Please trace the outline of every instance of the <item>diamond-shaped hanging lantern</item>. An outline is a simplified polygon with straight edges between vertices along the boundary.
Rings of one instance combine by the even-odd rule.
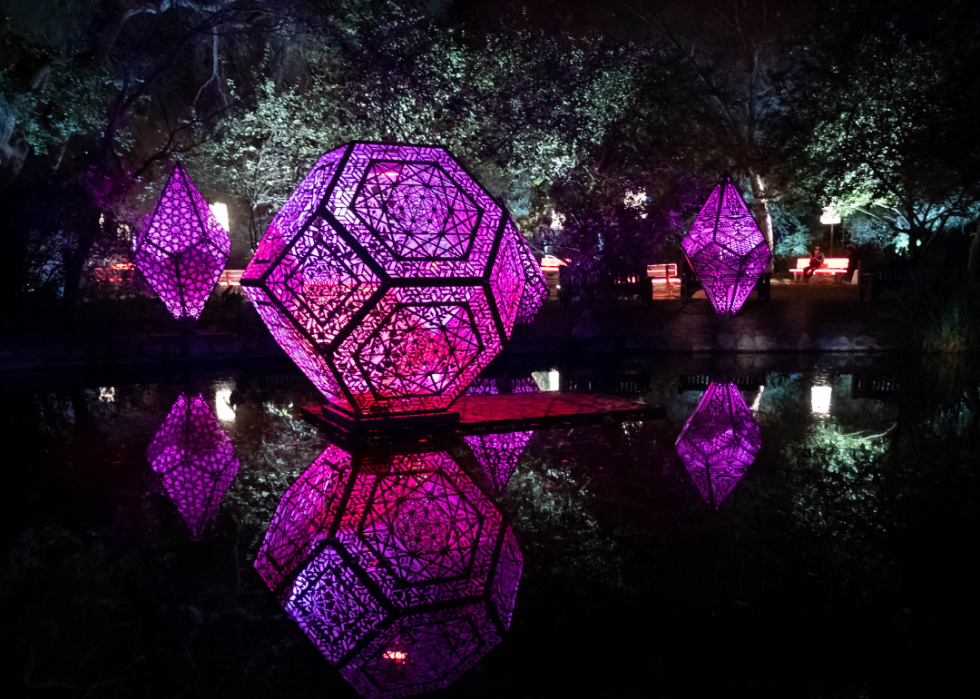
[[[191,182],[182,165],[178,163],[168,179],[147,225],[138,236],[135,245],[135,263],[174,317],[197,319],[227,262],[231,245],[229,234],[218,221],[203,198]]]
[[[717,509],[742,477],[761,447],[761,431],[755,419],[734,383],[711,383],[702,396],[697,407],[677,439],[676,449],[706,502]]]
[[[510,623],[523,561],[511,528],[491,501],[445,451],[385,451],[349,452],[331,445],[283,496],[256,558],[255,567],[286,610],[330,663],[365,697],[399,697],[445,687],[496,645]]]
[[[520,313],[533,314],[537,297],[527,292],[531,251],[503,208],[442,148],[353,142],[323,156],[276,215],[242,278],[242,285],[275,338],[336,409],[353,417],[444,411],[499,351]]]
[[[192,399],[181,394],[148,447],[147,457],[154,470],[160,474],[164,486],[191,531],[192,536],[197,537],[203,533],[216,513],[221,500],[237,473],[239,465],[231,443],[201,394]]]
[[[764,237],[730,176],[726,172],[713,191],[682,242],[682,246],[708,297],[717,312],[730,314],[738,311],[769,264],[772,255]]]

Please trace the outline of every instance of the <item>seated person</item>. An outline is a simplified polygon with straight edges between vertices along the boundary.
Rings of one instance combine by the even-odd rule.
[[[819,247],[816,247],[810,258],[808,267],[803,272],[805,282],[808,283],[811,277],[817,269],[818,269],[824,264],[825,257],[821,252]]]

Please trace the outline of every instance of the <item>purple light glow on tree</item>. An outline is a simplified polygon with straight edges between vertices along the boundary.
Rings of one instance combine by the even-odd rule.
[[[711,383],[702,396],[697,407],[677,439],[676,449],[706,502],[717,509],[742,477],[761,447],[761,431],[755,419],[734,383]]]
[[[231,244],[229,234],[220,224],[203,198],[191,182],[182,165],[178,163],[168,179],[146,227],[138,236],[135,243],[135,263],[175,318],[198,318],[228,259]]]
[[[148,447],[147,457],[154,470],[160,474],[164,486],[195,538],[202,534],[216,513],[221,500],[237,473],[239,464],[231,444],[201,394],[192,400],[181,394]]]
[[[713,191],[682,242],[682,246],[710,301],[718,313],[734,313],[739,310],[760,277],[766,270],[772,256],[764,237],[730,176],[726,173]]]
[[[498,352],[520,313],[533,314],[537,297],[528,290],[528,246],[503,209],[442,148],[352,143],[324,155],[275,217],[242,278],[242,285],[277,341],[335,408],[354,416],[444,411]]]
[[[498,643],[510,622],[523,561],[512,532],[494,505],[446,452],[352,454],[331,445],[283,496],[254,565],[288,612],[319,650],[362,695],[369,697],[403,696],[445,687]]]

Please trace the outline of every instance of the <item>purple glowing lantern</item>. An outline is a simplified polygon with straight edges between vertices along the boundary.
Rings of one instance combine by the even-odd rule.
[[[181,394],[148,447],[147,457],[154,470],[160,475],[164,486],[195,538],[199,537],[205,530],[217,511],[221,500],[237,473],[239,464],[231,444],[202,395],[192,399]]]
[[[176,319],[197,319],[227,262],[231,246],[229,234],[218,221],[203,198],[191,182],[182,165],[178,162],[166,183],[147,225],[138,236],[135,243],[135,264]]]
[[[331,445],[284,495],[257,556],[256,569],[292,617],[329,662],[365,697],[399,697],[447,686],[497,644],[510,623],[523,560],[511,530],[495,506],[446,452],[354,454]]]
[[[528,291],[530,250],[504,209],[442,148],[352,143],[324,155],[273,220],[240,282],[277,341],[324,395],[332,408],[351,418],[444,411],[500,349],[520,314],[533,314],[540,291]]]
[[[761,446],[761,431],[755,419],[734,383],[711,383],[702,396],[697,407],[677,439],[676,449],[705,501],[717,509],[729,494],[753,462]]]
[[[720,183],[715,187],[682,243],[686,255],[713,306],[718,313],[731,314],[738,311],[769,264],[771,255],[768,245],[730,176],[726,172]]]

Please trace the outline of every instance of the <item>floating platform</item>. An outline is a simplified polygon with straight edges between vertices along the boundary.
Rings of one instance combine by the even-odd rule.
[[[421,415],[353,419],[327,406],[307,406],[302,409],[303,416],[315,426],[348,438],[380,438],[432,434],[463,435],[495,433],[597,423],[609,419],[617,421],[639,421],[665,418],[665,409],[609,395],[551,392],[498,395],[463,396],[456,400],[448,411]]]

